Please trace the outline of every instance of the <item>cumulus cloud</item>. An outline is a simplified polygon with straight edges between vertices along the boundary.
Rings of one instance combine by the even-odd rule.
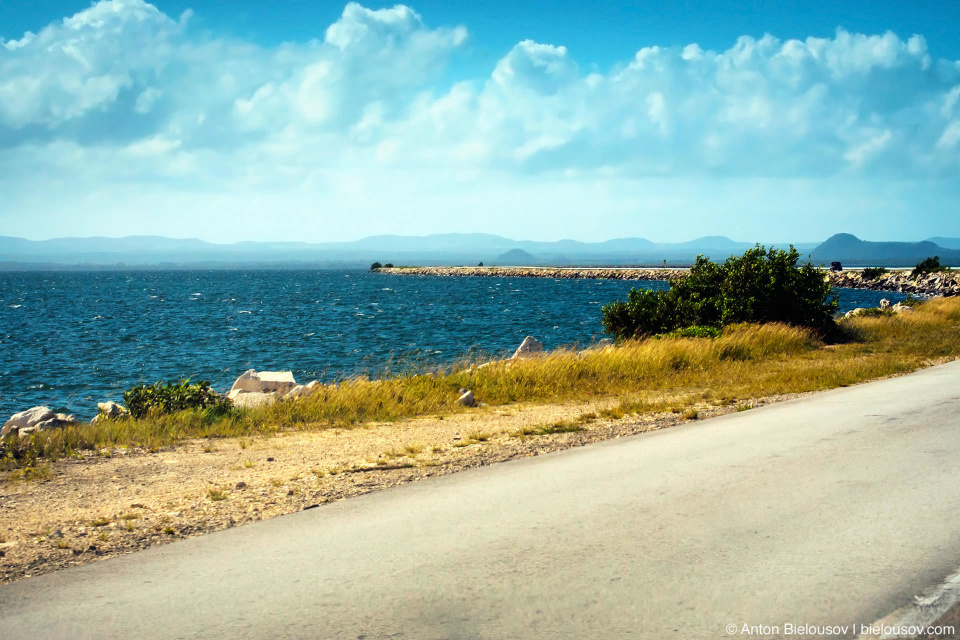
[[[359,192],[376,174],[415,182],[448,181],[450,199],[460,183],[506,175],[517,179],[618,180],[641,186],[644,180],[713,179],[877,179],[956,180],[960,175],[960,62],[931,58],[922,36],[867,35],[838,30],[834,37],[783,41],[773,37],[742,37],[722,52],[698,47],[643,47],[609,70],[588,72],[564,45],[523,40],[506,53],[484,77],[447,81],[444,71],[469,41],[466,27],[433,27],[408,6],[373,11],[355,3],[347,4],[338,20],[313,40],[268,48],[242,40],[214,37],[191,29],[190,12],[172,18],[142,0],[104,0],[83,11],[14,40],[0,40],[0,140],[2,181],[22,181],[26,166],[94,184],[166,181],[165,188],[215,192],[239,185],[264,189],[299,189],[311,196]]]

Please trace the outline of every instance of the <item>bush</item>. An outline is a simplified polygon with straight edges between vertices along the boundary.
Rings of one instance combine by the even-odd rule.
[[[721,333],[719,328],[707,326],[689,326],[672,331],[668,334],[664,334],[664,338],[718,338]]]
[[[934,255],[933,257],[929,257],[918,263],[911,273],[909,278],[914,279],[920,276],[932,273],[950,271],[949,267],[940,266],[939,257]]]
[[[383,268],[394,268],[394,265],[391,263],[387,263],[383,265]]]
[[[165,384],[158,382],[152,385],[139,385],[124,392],[123,399],[132,416],[136,418],[142,418],[151,412],[167,414],[189,409],[209,410],[210,416],[226,414],[233,406],[230,400],[210,389],[209,382],[203,380],[191,385],[189,380],[182,380],[178,382],[169,382]]]
[[[883,267],[868,267],[861,270],[861,275],[864,280],[875,280],[884,274],[888,273],[887,269]]]
[[[732,255],[724,264],[717,264],[699,256],[687,277],[672,281],[668,292],[631,289],[627,302],[617,301],[603,307],[603,324],[605,331],[620,339],[668,333],[689,327],[707,327],[720,328],[729,324],[779,322],[826,332],[835,324],[833,319],[838,303],[829,283],[825,281],[822,273],[809,264],[798,266],[799,253],[791,246],[789,251],[768,249],[758,245],[738,257]]]
[[[370,271],[375,271],[383,267],[383,265],[379,262],[373,262],[370,267]]]

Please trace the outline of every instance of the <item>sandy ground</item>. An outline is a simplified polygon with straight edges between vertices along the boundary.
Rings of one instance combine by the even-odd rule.
[[[383,488],[470,468],[669,427],[687,420],[678,413],[658,413],[615,420],[590,418],[614,401],[480,408],[456,416],[424,418],[345,429],[291,432],[271,437],[191,441],[154,453],[119,449],[110,457],[99,456],[54,463],[49,479],[26,481],[0,481],[0,582],[7,582],[146,548],[155,545],[318,506]],[[523,429],[585,419],[582,431],[522,436],[518,432]],[[703,406],[697,407],[700,419],[734,411],[736,407]],[[780,396],[751,402],[756,406],[796,396]]]

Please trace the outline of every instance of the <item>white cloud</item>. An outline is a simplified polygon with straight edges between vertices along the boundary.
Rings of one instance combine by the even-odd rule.
[[[222,201],[223,194],[256,191],[265,199],[282,192],[289,207],[354,208],[357,220],[374,221],[395,200],[357,194],[364,189],[399,189],[399,184],[419,185],[407,197],[423,198],[422,215],[435,222],[468,195],[486,202],[468,184],[498,185],[534,207],[539,198],[516,195],[563,181],[567,198],[589,207],[596,200],[597,184],[618,184],[618,207],[642,207],[644,192],[651,202],[688,202],[696,181],[854,180],[865,189],[871,180],[956,181],[960,176],[960,62],[932,59],[922,36],[864,35],[839,30],[834,37],[799,40],[741,37],[726,51],[706,51],[696,44],[672,48],[645,46],[605,73],[586,73],[566,46],[523,40],[506,53],[485,76],[445,84],[444,69],[465,52],[466,28],[432,27],[405,5],[376,11],[351,2],[317,40],[274,47],[193,32],[189,10],[175,20],[141,0],[107,0],[17,40],[0,41],[0,187],[32,184],[40,174],[69,190],[109,190],[114,185],[140,185],[145,196],[160,189]],[[41,206],[33,196],[0,204],[0,222],[12,221],[14,211]]]

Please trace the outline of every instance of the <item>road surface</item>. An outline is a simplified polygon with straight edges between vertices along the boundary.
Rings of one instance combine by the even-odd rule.
[[[770,637],[743,633],[743,625],[778,627],[782,636],[788,625],[857,625],[870,623],[909,603],[921,591],[944,580],[960,563],[960,361],[907,376],[835,391],[665,430],[410,484],[310,510],[0,587],[0,638],[375,638],[678,638]]]

